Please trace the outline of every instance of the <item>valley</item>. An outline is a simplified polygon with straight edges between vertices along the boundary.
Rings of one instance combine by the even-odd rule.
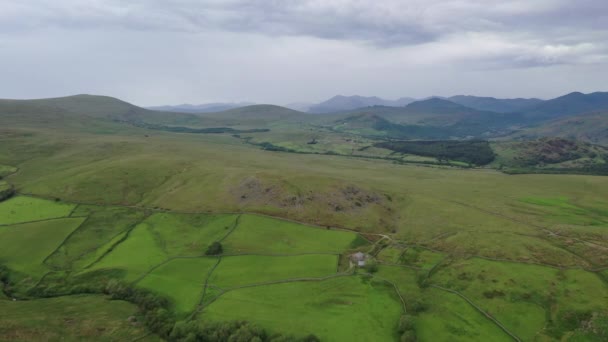
[[[11,339],[38,339],[163,340],[257,338],[264,341],[420,340],[425,341],[514,340],[518,341],[603,340],[608,312],[608,178],[602,176],[607,156],[606,148],[594,141],[574,136],[521,138],[522,126],[505,135],[506,124],[483,126],[483,112],[443,103],[417,103],[403,114],[401,108],[365,108],[356,113],[307,114],[274,106],[257,105],[215,113],[169,113],[146,110],[112,98],[81,95],[62,99],[26,101],[0,101],[0,176],[0,278],[2,282],[0,334]],[[473,121],[478,122],[480,134],[468,139],[449,135]],[[361,267],[351,258],[359,251],[367,258]],[[447,124],[437,127],[437,117],[447,117]],[[73,308],[56,314],[58,305]]]

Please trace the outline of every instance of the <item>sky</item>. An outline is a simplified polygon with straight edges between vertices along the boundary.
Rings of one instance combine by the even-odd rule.
[[[386,98],[465,95],[551,98],[575,91],[608,91],[608,1],[602,0],[284,0],[0,0],[0,98],[43,98],[85,93],[114,96],[139,105],[248,101],[262,103],[318,102],[338,94],[347,95],[380,96]]]

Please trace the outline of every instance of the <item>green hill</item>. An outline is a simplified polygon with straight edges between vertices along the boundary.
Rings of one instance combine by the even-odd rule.
[[[493,148],[497,155],[495,164],[507,171],[511,170],[528,172],[532,169],[540,171],[548,171],[582,173],[608,174],[608,148],[599,145],[595,145],[582,141],[560,138],[541,138],[541,139],[530,141],[519,141],[501,142],[493,143]]]
[[[507,113],[520,111],[539,104],[543,102],[543,100],[532,98],[528,99],[524,98],[508,99],[499,99],[492,97],[486,97],[472,96],[458,95],[447,98],[448,100],[461,105],[475,109],[485,111],[491,111],[501,113]]]
[[[589,113],[558,119],[523,130],[513,135],[517,138],[531,139],[542,137],[560,137],[585,141],[597,144],[608,145],[608,111],[602,111]]]
[[[66,97],[28,100],[14,100],[6,99],[0,100],[0,122],[14,126],[18,124],[29,126],[59,127],[71,127],[80,128],[91,125],[112,126],[111,122],[120,121],[133,121],[160,124],[190,124],[199,121],[197,116],[189,114],[151,111],[112,97],[91,95],[75,95]]]
[[[543,102],[524,111],[525,117],[527,120],[535,122],[553,119],[572,115],[596,111],[604,111],[608,110],[608,92],[597,92],[588,94],[584,94],[579,92],[575,92],[550,100]]]

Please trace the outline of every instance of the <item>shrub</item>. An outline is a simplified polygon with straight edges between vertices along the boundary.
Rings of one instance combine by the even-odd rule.
[[[220,242],[216,241],[215,241],[208,247],[205,253],[207,255],[218,255],[223,253],[223,248]]]

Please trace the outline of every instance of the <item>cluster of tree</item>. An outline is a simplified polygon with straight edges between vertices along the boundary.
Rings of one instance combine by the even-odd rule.
[[[169,126],[139,122],[129,122],[129,124],[139,127],[154,130],[158,130],[179,133],[188,133],[207,134],[230,133],[235,134],[244,133],[248,133],[267,132],[271,130],[267,129],[247,129],[241,130],[235,129],[228,127],[217,127],[201,128],[197,128],[178,126]]]
[[[260,146],[263,150],[272,151],[286,152],[297,153],[297,151],[292,149],[283,147],[276,145],[273,144],[269,142],[263,142],[259,143],[251,143],[254,145]]]
[[[398,331],[400,335],[400,342],[413,342],[417,341],[417,338],[415,330],[414,321],[414,317],[410,315],[402,315],[399,322]]]
[[[245,321],[237,321],[217,323],[201,323],[193,321],[176,323],[169,337],[170,341],[204,342],[208,341],[221,342],[316,342],[320,341],[315,335],[309,335],[303,338],[298,338],[277,334],[269,334],[263,329],[255,325]]]
[[[487,141],[479,140],[466,140],[462,141],[452,140],[442,140],[438,141],[392,141],[382,142],[374,144],[375,147],[389,149],[396,152],[432,157],[436,158],[440,161],[454,160],[477,165],[486,165],[494,160],[495,154]]]
[[[114,299],[129,301],[137,305],[144,315],[144,322],[149,329],[163,338],[168,338],[176,322],[174,316],[169,310],[170,304],[168,300],[152,292],[142,289],[133,287],[129,284],[113,279],[108,282],[105,287],[104,292],[109,295]]]
[[[15,194],[15,190],[13,186],[11,185],[6,188],[7,189],[0,190],[0,201],[3,201],[11,197]]]
[[[531,174],[535,173],[540,174],[572,174],[595,175],[608,175],[608,163],[599,163],[597,164],[585,165],[580,167],[560,168],[543,168],[525,167],[505,168],[501,170],[508,174]]]
[[[444,139],[450,136],[450,132],[444,128],[440,127],[417,125],[406,125],[398,124],[385,120],[378,120],[373,126],[374,129],[385,132],[388,137],[398,139],[414,139],[418,138],[433,139]]]
[[[216,241],[209,245],[205,253],[207,255],[219,255],[223,253],[223,247],[221,243],[217,241]]]

